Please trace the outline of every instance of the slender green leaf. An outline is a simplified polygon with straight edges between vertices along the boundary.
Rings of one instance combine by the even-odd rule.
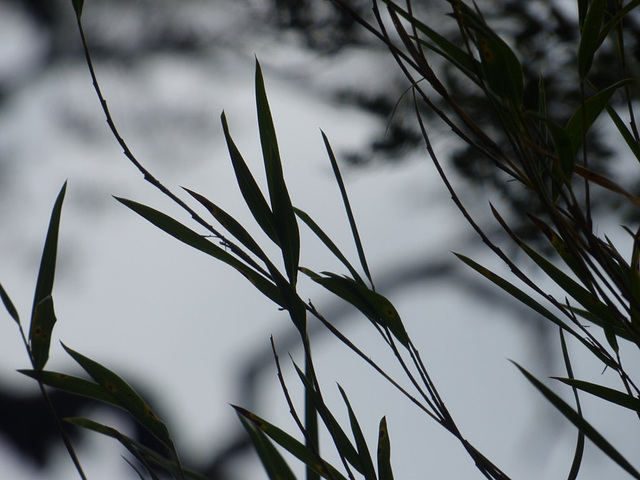
[[[9,296],[1,284],[0,285],[0,297],[6,309],[15,322],[20,326],[21,324],[18,312],[14,305]]]
[[[570,378],[552,377],[568,385],[601,398],[607,401],[640,413],[640,399],[637,398],[624,392],[600,385]]]
[[[599,36],[603,21],[606,7],[606,0],[591,0],[589,4],[581,31],[581,37],[578,52],[578,68],[580,79],[584,79],[588,73],[592,65],[595,53],[600,45]]]
[[[296,480],[295,476],[286,462],[277,449],[259,427],[242,416],[238,412],[238,416],[243,426],[248,433],[253,445],[256,450],[270,480]]]
[[[235,269],[246,278],[261,292],[275,303],[285,308],[284,302],[276,286],[262,275],[201,235],[165,214],[149,207],[126,199],[116,197],[117,200],[159,228],[180,241],[217,259],[222,261]]]
[[[380,422],[379,429],[379,433],[377,453],[378,461],[378,476],[379,480],[394,480],[391,464],[391,449],[389,436],[385,417],[383,417]]]
[[[548,401],[561,413],[570,421],[588,438],[599,448],[615,462],[636,479],[640,479],[640,474],[610,443],[589,423],[577,412],[563,400],[527,371],[516,363],[512,362],[521,372]]]
[[[339,166],[329,142],[329,141],[324,132],[321,132],[323,139],[332,167],[334,174],[340,190],[343,202],[348,218],[350,226],[359,257],[363,270],[369,281],[373,289],[375,289],[371,274],[369,269],[364,251],[353,213],[350,204],[344,183],[340,171]]]
[[[84,4],[84,0],[72,0],[72,4],[78,20],[81,18]]]
[[[326,462],[320,460],[317,455],[306,446],[282,430],[254,414],[240,407],[232,405],[237,413],[255,425],[274,441],[305,464],[311,467],[324,478],[335,480],[346,480],[344,476],[337,470]]]
[[[35,313],[36,306],[44,299],[52,294],[55,275],[60,219],[66,190],[67,182],[65,182],[58,195],[54,204],[46,237],[35,290],[32,313],[32,318]]]
[[[113,398],[113,402],[128,412],[143,426],[155,436],[170,449],[174,449],[173,442],[166,426],[156,415],[151,408],[134,389],[115,373],[98,363],[69,348],[63,344],[64,348],[75,361]]]
[[[328,248],[334,255],[337,258],[346,266],[356,282],[364,285],[364,282],[355,269],[330,238],[315,222],[310,216],[300,209],[293,207],[296,214]]]
[[[564,331],[569,333],[578,340],[598,358],[606,365],[613,368],[617,365],[601,353],[596,347],[579,335],[568,326],[559,318],[527,294],[505,279],[467,257],[458,253],[454,253],[457,257],[469,266],[501,288],[522,303],[549,320]]]
[[[224,133],[230,156],[239,188],[248,207],[257,223],[265,233],[276,245],[280,245],[275,218],[254,178],[251,173],[245,161],[234,142],[230,134],[226,116],[223,111],[221,118]]]
[[[640,161],[640,145],[615,110],[611,106],[607,105],[606,109],[609,115],[613,121],[616,127],[632,152],[638,161]]]
[[[612,30],[634,9],[640,5],[640,0],[634,0],[630,1],[616,12],[616,13],[606,24],[601,31],[598,40],[600,46]],[[580,0],[585,1],[587,0]]]
[[[354,411],[351,406],[347,396],[342,387],[338,385],[340,392],[347,407],[352,431],[356,442],[360,468],[357,470],[362,474],[366,480],[377,480],[373,461],[363,433]],[[357,468],[356,465],[353,466]]]
[[[579,107],[566,124],[565,129],[571,141],[572,149],[575,156],[583,140],[583,129],[587,133],[593,124],[607,106],[612,96],[618,88],[628,83],[630,80],[621,80],[597,93],[590,97]],[[584,105],[584,119],[583,116],[583,107]]]
[[[53,300],[50,295],[42,299],[35,307],[31,323],[29,338],[30,347],[35,369],[42,370],[48,361],[52,332],[56,321]]]
[[[296,285],[298,271],[300,250],[300,242],[298,226],[283,174],[276,134],[266,92],[261,67],[256,58],[256,69],[255,86],[259,128],[270,200],[286,271],[292,286]]]

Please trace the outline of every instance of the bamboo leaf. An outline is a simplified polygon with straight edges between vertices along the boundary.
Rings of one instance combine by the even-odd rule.
[[[640,479],[640,474],[611,444],[589,423],[577,412],[552,391],[523,368],[516,363],[512,362],[521,372],[548,401],[561,413],[579,429],[579,430],[616,463],[636,479]]]
[[[607,401],[640,413],[640,399],[626,393],[604,386],[588,382],[570,378],[552,377],[553,378],[571,386]]]
[[[640,145],[638,142],[629,130],[616,111],[611,106],[607,105],[606,109],[613,122],[630,149],[638,161],[640,161]]]
[[[393,480],[393,475],[390,458],[391,452],[390,441],[386,421],[386,417],[383,417],[380,422],[377,453],[378,461],[378,476],[379,480]]]
[[[355,269],[350,263],[331,239],[315,222],[310,216],[300,209],[293,207],[296,214],[328,248],[334,255],[337,258],[345,265],[357,283],[364,285],[364,282]]]
[[[586,99],[584,103],[580,105],[565,126],[565,130],[571,141],[572,149],[575,155],[582,143],[584,132],[588,132],[593,124],[607,106],[611,98],[617,89],[630,82],[627,80],[621,80]]]
[[[73,394],[89,398],[121,408],[121,405],[98,383],[85,379],[57,372],[32,370],[19,370],[20,373],[39,381],[48,386]]]
[[[33,314],[29,336],[29,343],[35,370],[42,370],[48,361],[52,332],[56,321],[53,300],[50,295],[42,299],[36,306]]]
[[[284,308],[284,302],[280,293],[276,286],[262,275],[201,235],[165,214],[145,205],[122,198],[114,197],[120,202],[159,228],[180,241],[217,259],[222,261],[235,269],[246,278],[261,292],[275,303]]]
[[[58,243],[59,229],[62,208],[66,191],[67,182],[65,182],[56,199],[52,212],[41,259],[34,297],[32,313],[32,318],[35,313],[36,306],[44,299],[52,294],[53,286],[54,282]]]
[[[165,445],[170,449],[174,451],[174,446],[168,430],[166,426],[155,414],[151,408],[134,389],[115,373],[98,363],[69,348],[63,344],[63,347],[69,354],[113,399],[114,403],[130,413],[137,421],[161,441]]]
[[[72,4],[78,20],[81,18],[84,4],[84,0],[72,0]]]
[[[299,263],[300,245],[299,230],[283,174],[276,134],[266,92],[261,67],[256,58],[256,73],[255,82],[259,129],[271,205],[286,271],[292,286],[295,287],[296,283]]]
[[[578,52],[578,68],[580,79],[584,79],[588,73],[592,65],[595,53],[600,46],[599,37],[601,27],[603,22],[606,5],[606,0],[591,0],[589,4],[581,31],[581,37]]]
[[[242,195],[248,207],[257,223],[265,233],[276,245],[280,246],[280,241],[278,235],[275,218],[264,197],[241,154],[235,144],[230,134],[226,116],[223,111],[221,118],[224,133],[237,182]]]
[[[258,426],[246,419],[238,413],[238,416],[243,426],[248,433],[252,443],[257,452],[270,480],[296,480],[295,476],[286,462],[279,452],[268,438]]]
[[[342,387],[338,385],[340,392],[347,407],[352,431],[356,443],[359,460],[360,469],[357,470],[363,475],[366,480],[377,480],[372,458],[370,453],[363,433],[354,411],[351,406],[347,396]]]
[[[316,454],[303,444],[282,430],[247,410],[237,406],[232,405],[236,412],[253,424],[278,444],[305,464],[313,469],[324,478],[332,480],[346,480],[344,476],[337,470],[326,462],[320,462]]]
[[[14,305],[9,296],[2,285],[0,283],[0,297],[6,309],[15,322],[20,326],[21,322],[17,310]]]
[[[373,289],[374,287],[372,277],[369,269],[364,251],[353,213],[350,204],[346,190],[338,164],[329,142],[329,141],[324,132],[321,132],[325,146],[327,150],[334,174],[340,190],[343,202],[348,218],[350,226],[359,257],[363,270],[369,281]]]

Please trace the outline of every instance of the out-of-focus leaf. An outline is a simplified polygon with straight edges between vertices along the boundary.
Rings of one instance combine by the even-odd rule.
[[[280,241],[278,235],[275,218],[253,176],[233,140],[230,134],[226,116],[223,111],[221,118],[224,133],[238,185],[245,201],[255,220],[265,233],[276,245],[280,246]]]
[[[382,295],[359,284],[355,280],[328,272],[323,272],[323,276],[316,274],[308,269],[302,268],[303,273],[307,274],[310,278],[355,307],[374,323],[388,329],[404,347],[409,347],[410,340],[397,311],[391,302]]]
[[[82,378],[56,372],[48,371],[26,370],[18,370],[23,374],[39,381],[48,386],[77,395],[89,398],[121,408],[120,404],[99,384]]]
[[[617,11],[615,15],[610,19],[602,29],[599,36],[598,40],[600,45],[602,44],[610,32],[634,9],[640,5],[640,0],[632,0],[625,5]],[[586,0],[579,0],[582,2],[586,2]]]
[[[588,132],[595,121],[606,107],[615,91],[622,86],[630,82],[629,80],[621,80],[586,99],[583,105],[580,105],[565,126],[565,130],[570,139],[574,155],[576,154],[583,140],[583,133]]]
[[[634,478],[640,479],[640,474],[599,432],[570,406],[527,371],[516,363],[512,362],[521,372],[550,403],[592,441],[600,449]]]
[[[348,410],[351,427],[357,447],[360,467],[358,471],[363,475],[366,480],[377,480],[373,461],[361,428],[354,411],[351,406],[347,396],[342,387],[339,384],[338,387]]]
[[[9,296],[2,285],[0,283],[0,297],[5,307],[10,315],[16,323],[20,326],[21,324],[18,312],[14,305]]]
[[[50,295],[42,299],[36,306],[33,314],[29,336],[29,342],[35,370],[42,370],[48,361],[52,332],[56,321],[53,300]]]
[[[300,246],[299,231],[293,208],[284,178],[275,129],[267,97],[261,67],[256,58],[256,66],[255,87],[259,129],[271,206],[279,239],[286,271],[292,286],[296,285],[299,262]]]
[[[286,462],[277,449],[259,427],[242,416],[238,412],[238,416],[243,426],[248,433],[252,442],[270,480],[296,480],[295,476]]]
[[[613,121],[616,127],[627,144],[629,148],[639,162],[640,160],[640,145],[629,130],[616,111],[611,106],[607,105],[606,109],[609,115]]]
[[[243,408],[232,405],[237,413],[252,423],[274,441],[305,464],[311,467],[324,478],[335,480],[346,480],[344,476],[337,470],[326,462],[321,463],[316,455],[306,446],[282,430],[254,414]]]
[[[296,214],[313,232],[327,247],[334,255],[337,258],[345,265],[357,283],[364,285],[364,282],[355,269],[350,263],[331,239],[315,222],[308,214],[301,210],[294,207],[294,210]]]
[[[433,44],[419,38],[420,43],[449,61],[470,79],[477,84],[480,84],[477,73],[480,69],[480,63],[472,57],[465,51],[455,45],[432,29],[391,0],[383,0],[390,10],[396,13],[412,24],[415,28],[426,36]]]
[[[600,45],[599,36],[603,21],[606,7],[606,0],[591,0],[589,4],[581,31],[581,37],[578,52],[578,69],[580,78],[584,79],[588,73],[592,65],[595,53]],[[581,9],[584,10],[584,4]]]
[[[391,464],[391,448],[387,425],[385,416],[380,420],[379,430],[379,434],[377,451],[378,463],[378,476],[379,480],[394,480]]]
[[[154,435],[165,445],[172,450],[174,449],[173,443],[166,425],[158,418],[150,407],[134,389],[115,373],[98,363],[69,348],[63,344],[64,348],[69,354],[106,392],[112,396],[114,403],[130,413],[137,421]]]
[[[522,303],[549,320],[562,329],[570,334],[579,341],[607,366],[614,368],[615,364],[594,346],[579,335],[569,327],[559,318],[527,294],[505,279],[467,257],[458,253],[454,253],[457,257],[469,266],[501,288]]]
[[[560,191],[558,185],[570,184],[574,169],[576,156],[569,136],[565,129],[554,123],[549,121],[546,126],[553,140],[556,155],[558,160],[557,165],[554,161],[554,187],[559,189],[553,192],[554,200],[558,198]]]
[[[82,12],[84,4],[84,0],[72,0],[72,3],[77,19],[80,19],[82,15]]]
[[[217,259],[222,261],[235,269],[246,278],[261,292],[275,303],[283,307],[285,306],[282,298],[276,286],[262,275],[201,235],[165,214],[147,206],[125,199],[116,197],[117,200],[159,228],[180,241]]]
[[[640,399],[626,393],[604,386],[588,382],[570,378],[552,377],[568,385],[601,398],[607,401],[640,413]]]
[[[511,48],[495,33],[477,13],[463,3],[459,2],[459,11],[463,18],[464,24],[475,32],[481,63],[481,69],[486,83],[490,90],[500,98],[513,102],[515,106],[521,106],[523,101],[524,79],[522,67],[518,58]]]
[[[370,283],[372,288],[374,288],[373,280],[371,275],[355,220],[350,204],[346,190],[338,164],[328,139],[325,134],[321,132],[334,174],[340,190],[343,202],[348,218],[350,226],[361,264],[362,268]]]

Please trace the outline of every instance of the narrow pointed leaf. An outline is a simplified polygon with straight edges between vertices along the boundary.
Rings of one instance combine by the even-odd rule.
[[[254,447],[261,461],[270,480],[296,480],[295,476],[286,462],[277,449],[259,427],[239,414],[237,414],[243,426],[248,433]]]
[[[259,129],[271,206],[275,222],[286,271],[292,286],[296,285],[299,262],[300,246],[299,231],[293,208],[284,178],[275,129],[267,97],[261,67],[256,58],[256,75],[255,82]]]
[[[237,413],[255,425],[274,441],[305,464],[311,467],[324,478],[335,480],[346,480],[344,476],[337,470],[326,462],[321,463],[316,455],[306,446],[282,430],[254,414],[241,407],[231,405]]]
[[[582,432],[599,448],[615,462],[634,478],[640,479],[640,474],[601,434],[577,412],[552,391],[527,371],[516,363],[512,362],[521,372],[550,403]]]
[[[351,428],[356,444],[360,467],[358,471],[363,475],[366,480],[377,480],[373,461],[363,433],[354,411],[353,410],[346,394],[340,385],[338,385],[340,392],[347,407],[350,421]]]
[[[66,189],[67,183],[65,182],[58,195],[53,208],[47,233],[38,275],[34,297],[32,315],[35,313],[36,306],[46,297],[52,294],[55,275],[60,220]]]
[[[580,105],[565,126],[565,130],[570,139],[574,155],[578,151],[583,139],[583,133],[588,131],[599,116],[609,103],[611,98],[618,88],[627,84],[630,80],[621,80],[586,99],[583,105]]]
[[[235,144],[230,134],[225,114],[223,112],[221,118],[224,133],[237,182],[244,199],[255,220],[268,237],[277,245],[280,245],[275,218],[247,165]]]
[[[592,65],[595,53],[600,46],[599,37],[600,30],[603,22],[606,5],[606,0],[592,0],[589,4],[581,31],[581,37],[578,52],[578,69],[580,78],[584,79],[588,73]]]
[[[98,383],[85,379],[57,372],[48,371],[26,370],[19,370],[19,372],[25,375],[37,380],[50,387],[77,395],[89,398],[121,408],[121,405]]]
[[[217,259],[222,261],[235,269],[246,278],[261,292],[277,304],[284,307],[283,300],[276,286],[262,275],[201,235],[165,214],[149,207],[130,200],[116,197],[117,200],[159,228],[180,241]]]
[[[377,451],[378,463],[378,476],[379,480],[394,480],[391,463],[391,449],[389,436],[385,417],[383,417],[380,422],[379,429],[379,434]]]
[[[607,401],[621,406],[640,413],[640,399],[637,398],[624,392],[600,385],[570,378],[552,377],[568,385],[603,399]]]
[[[613,122],[630,149],[638,161],[640,161],[640,143],[636,140],[616,111],[611,107],[607,105],[606,109]]]
[[[372,277],[368,265],[356,223],[351,207],[339,167],[338,163],[331,147],[329,141],[324,132],[321,132],[323,139],[331,164],[334,174],[340,190],[343,202],[348,218],[350,226],[362,268],[370,283],[372,288],[374,288]]]
[[[148,430],[170,449],[174,449],[173,442],[166,426],[155,414],[151,408],[134,389],[115,373],[98,363],[67,347],[63,344],[64,348],[69,354],[106,392],[112,396],[114,402],[119,406],[130,413],[138,422]]]
[[[330,238],[315,222],[310,216],[303,211],[297,208],[293,208],[296,214],[313,232],[327,247],[334,255],[337,258],[345,265],[356,282],[360,284],[364,285],[364,282],[355,269]]]
[[[72,0],[72,4],[78,20],[81,18],[84,4],[84,0]]]
[[[50,294],[40,301],[36,306],[33,314],[29,336],[29,343],[35,370],[42,370],[48,361],[52,332],[56,321],[53,300]]]
[[[6,309],[15,322],[20,326],[21,324],[18,312],[14,305],[9,296],[2,285],[0,283],[0,297]]]

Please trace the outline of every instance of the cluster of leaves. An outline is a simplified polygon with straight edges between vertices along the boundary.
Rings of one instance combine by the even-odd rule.
[[[586,437],[635,479],[640,475],[633,465],[582,416],[579,393],[585,392],[617,406],[640,413],[640,390],[624,366],[621,341],[640,347],[640,231],[622,227],[632,238],[632,251],[628,261],[609,238],[594,233],[591,189],[598,188],[638,208],[640,200],[597,169],[588,141],[594,123],[606,113],[635,158],[640,161],[640,137],[635,126],[632,90],[626,67],[624,20],[640,2],[579,1],[576,78],[580,91],[567,120],[557,119],[548,107],[546,81],[540,76],[535,109],[525,101],[524,71],[520,57],[490,25],[480,11],[458,0],[448,0],[460,44],[452,41],[419,19],[410,2],[402,6],[391,0],[382,0],[385,16],[375,0],[372,23],[341,0],[333,1],[386,45],[410,83],[419,130],[432,161],[460,211],[490,249],[508,265],[522,287],[459,254],[458,258],[559,329],[568,376],[559,380],[573,389],[575,409],[519,365],[519,369],[538,391],[578,428],[579,436],[568,478],[577,478]],[[423,412],[457,438],[486,479],[510,478],[465,439],[442,399],[394,305],[376,290],[337,162],[327,137],[322,135],[341,195],[358,255],[359,267],[354,266],[310,215],[292,205],[285,180],[260,63],[256,63],[255,89],[260,137],[268,194],[264,195],[232,137],[223,112],[222,127],[240,191],[257,225],[281,254],[271,258],[247,229],[203,194],[186,189],[187,195],[217,223],[217,228],[154,177],[135,157],[117,130],[99,86],[81,23],[83,0],[72,0],[91,76],[108,123],[125,154],[147,180],[185,210],[206,235],[153,208],[125,198],[118,201],[181,242],[231,266],[290,317],[304,349],[304,366],[294,365],[305,394],[302,417],[288,392],[274,343],[273,352],[283,392],[303,440],[299,440],[245,408],[234,406],[271,479],[296,478],[275,444],[283,448],[307,466],[307,478],[387,480],[393,478],[390,441],[385,418],[380,419],[376,451],[373,455],[345,390],[339,387],[350,421],[342,427],[326,403],[316,371],[307,326],[308,317],[315,317],[338,339]],[[37,284],[28,340],[10,296],[0,287],[3,302],[20,329],[33,368],[22,372],[38,381],[46,401],[45,385],[123,408],[166,447],[166,452],[155,451],[111,428],[88,419],[68,419],[71,423],[118,439],[138,463],[129,462],[140,477],[157,478],[166,471],[178,479],[203,477],[182,467],[170,434],[145,401],[113,371],[63,345],[66,351],[89,375],[90,380],[45,370],[55,318],[52,295],[58,232],[65,186],[54,207]],[[528,211],[528,219],[555,252],[560,266],[519,237],[495,207],[490,207],[495,219],[515,244],[563,293],[564,301],[537,285],[478,225],[459,198],[431,144],[422,113],[427,107],[493,168],[537,200],[536,215]],[[393,378],[299,293],[299,272],[360,311],[381,336],[401,368],[403,379]],[[452,93],[432,64],[433,55],[471,83],[496,118],[499,133],[484,128],[473,112]],[[622,391],[575,379],[565,336],[572,337],[621,380]],[[344,266],[346,273],[318,272],[300,265],[300,220]],[[619,79],[599,89],[591,75],[600,49],[610,37],[616,43],[621,67]],[[319,448],[320,424],[332,438],[341,466],[331,465]],[[626,99],[628,124],[609,103],[616,92]],[[84,474],[69,442],[64,440],[82,478]],[[431,99],[434,94],[448,107],[445,111]],[[599,328],[601,335],[588,330],[589,324]],[[411,389],[400,386],[408,380]]]

